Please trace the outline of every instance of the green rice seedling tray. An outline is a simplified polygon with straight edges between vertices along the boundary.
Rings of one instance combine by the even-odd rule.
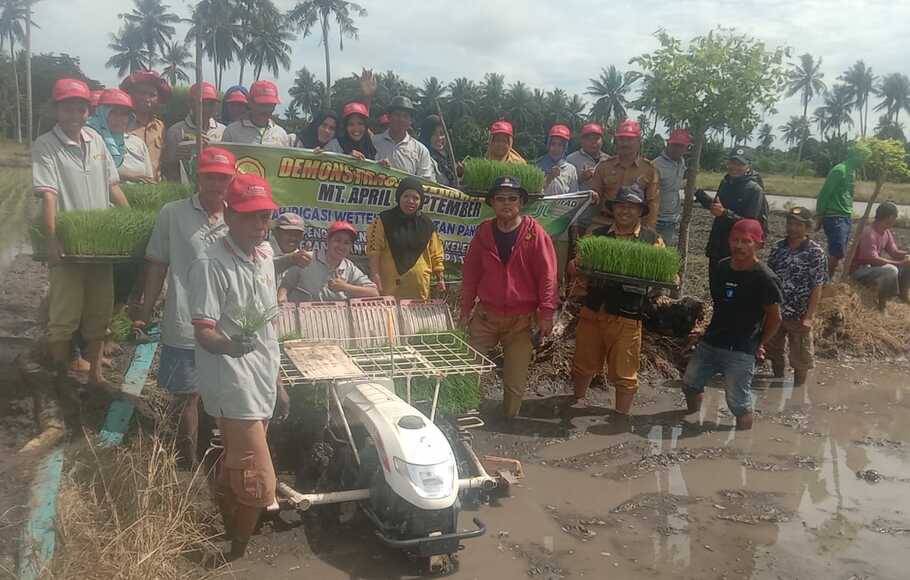
[[[596,281],[611,282],[642,287],[650,287],[672,290],[678,290],[678,284],[650,280],[606,272],[597,271],[587,268],[578,269],[588,278]]]
[[[467,158],[465,162],[464,176],[462,183],[464,191],[476,195],[484,195],[491,188],[498,177],[509,176],[518,178],[525,189],[531,193],[538,193],[542,191],[545,183],[545,175],[537,166],[525,163],[506,163],[480,158]]]

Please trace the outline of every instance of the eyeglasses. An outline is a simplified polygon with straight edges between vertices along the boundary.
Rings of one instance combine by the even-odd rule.
[[[520,196],[516,195],[512,195],[506,196],[498,195],[493,197],[493,201],[499,203],[514,203],[519,202]]]

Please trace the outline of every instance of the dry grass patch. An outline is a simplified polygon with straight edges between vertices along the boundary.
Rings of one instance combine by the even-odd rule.
[[[825,288],[816,318],[816,349],[821,356],[836,358],[847,356],[887,359],[906,354],[910,343],[910,306],[897,301],[891,301],[883,314],[876,309],[876,293],[873,289],[840,283]]]

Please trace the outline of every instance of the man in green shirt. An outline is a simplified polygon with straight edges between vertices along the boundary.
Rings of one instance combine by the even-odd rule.
[[[828,243],[828,259],[829,277],[832,277],[839,264],[846,254],[852,224],[855,171],[862,166],[868,156],[866,148],[853,146],[849,151],[847,159],[831,169],[822,188],[818,194],[816,203],[817,229],[824,228]]]

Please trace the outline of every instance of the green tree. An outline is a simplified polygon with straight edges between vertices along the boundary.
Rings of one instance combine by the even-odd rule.
[[[0,5],[0,52],[2,52],[5,42],[9,43],[10,64],[13,81],[13,95],[15,103],[16,121],[16,134],[18,143],[22,143],[22,124],[21,101],[18,71],[17,73],[15,47],[16,43],[23,44],[25,33],[25,24],[29,17],[31,0],[1,0]]]
[[[707,131],[714,127],[725,126],[743,133],[751,133],[760,121],[762,114],[772,108],[784,86],[786,76],[783,61],[785,54],[782,48],[769,50],[764,43],[731,30],[717,29],[690,41],[687,46],[663,31],[657,33],[659,49],[631,60],[654,78],[654,93],[668,115],[690,130],[694,140],[694,150],[685,190],[685,200],[680,228],[679,250],[683,258],[682,277],[685,273],[689,226],[696,180],[700,169],[700,159]]]
[[[321,30],[321,43],[324,47],[325,69],[326,76],[325,85],[325,108],[331,107],[331,98],[330,89],[332,85],[329,45],[329,37],[331,26],[330,20],[334,20],[339,32],[339,50],[343,50],[343,41],[346,36],[356,40],[359,36],[359,30],[355,23],[355,17],[363,17],[367,16],[367,10],[357,3],[344,0],[305,0],[296,5],[288,14],[289,19],[299,27],[305,37],[310,34],[314,26],[319,25]]]
[[[448,88],[449,96],[446,100],[447,105],[446,110],[447,117],[453,122],[465,117],[470,117],[478,106],[480,99],[481,91],[477,84],[466,78],[462,77],[456,79],[449,84]]]
[[[162,75],[173,86],[179,83],[190,83],[190,77],[184,70],[192,66],[191,60],[192,55],[186,43],[180,43],[176,41],[172,41],[164,47],[160,61],[163,66]]]
[[[805,53],[800,56],[800,63],[792,66],[788,74],[786,97],[790,97],[799,94],[800,101],[803,106],[802,120],[808,125],[808,106],[816,95],[824,93],[827,88],[823,80],[824,75],[821,71],[822,59],[815,60],[811,54]],[[799,167],[805,142],[805,137],[799,145],[795,167]],[[794,176],[797,174],[795,168]]]
[[[791,116],[786,124],[779,126],[782,133],[782,137],[785,143],[791,147],[805,141],[810,137],[809,122],[798,116]]]
[[[760,149],[767,151],[771,149],[774,139],[773,127],[768,123],[763,123],[759,129],[758,140]]]
[[[483,80],[480,85],[481,99],[480,105],[481,117],[478,122],[482,125],[486,125],[490,123],[501,115],[502,109],[506,96],[506,88],[504,75],[497,73],[486,73]]]
[[[303,118],[310,119],[320,110],[322,101],[325,91],[323,84],[314,77],[316,76],[305,67],[303,67],[297,73],[293,86],[289,88],[289,93],[292,99],[290,105],[298,108]]]
[[[903,124],[894,122],[889,115],[885,114],[885,115],[880,116],[878,123],[875,128],[875,136],[880,139],[894,139],[903,142],[907,141],[903,131]]]
[[[849,87],[854,107],[859,114],[860,133],[862,138],[866,137],[868,126],[869,103],[870,97],[875,91],[876,79],[871,68],[866,66],[863,60],[859,60],[841,75],[838,79],[842,81]]]
[[[893,73],[883,77],[880,87],[877,93],[882,100],[874,109],[876,112],[881,111],[885,111],[893,123],[898,124],[900,111],[903,110],[910,113],[910,78],[903,74],[899,73]]]
[[[519,127],[529,125],[530,121],[530,113],[532,94],[526,84],[520,81],[517,81],[510,85],[507,93],[505,110],[502,116]]]
[[[566,106],[567,110],[568,121],[573,131],[578,131],[586,121],[585,112],[587,105],[584,100],[577,94],[571,97]]]
[[[150,63],[156,60],[156,51],[160,50],[163,53],[168,43],[176,33],[175,25],[181,20],[175,13],[169,12],[170,6],[159,0],[133,0],[134,7],[130,12],[119,15],[130,27],[134,28],[142,39],[149,56]]]
[[[106,66],[117,70],[118,75],[122,77],[138,70],[151,68],[151,55],[145,47],[145,43],[137,30],[129,25],[125,25],[117,34],[111,34],[108,46],[114,53],[106,62]]]
[[[291,42],[296,38],[286,23],[280,19],[257,17],[252,20],[250,38],[243,48],[243,59],[253,66],[255,79],[259,80],[263,67],[275,76],[279,75],[279,69],[289,70],[291,63]]]
[[[204,53],[209,57],[213,66],[215,83],[220,92],[222,86],[223,72],[241,53],[240,41],[243,37],[239,21],[239,11],[231,0],[201,0],[196,6],[193,12],[193,23],[186,35],[186,42],[195,43],[197,31],[201,39]]]
[[[825,105],[816,109],[813,116],[818,125],[820,134],[826,137],[829,131],[833,130],[836,138],[840,139],[842,135],[842,127],[852,127],[854,123],[850,113],[854,106],[852,89],[843,83],[835,86],[825,94]]]
[[[867,222],[873,206],[887,182],[910,177],[910,169],[907,164],[905,147],[899,140],[870,138],[859,141],[854,145],[866,159],[864,167],[867,176],[875,182],[875,188],[867,204],[863,215],[857,227],[858,234],[853,238],[845,264],[852,264],[857,248],[861,233]],[[848,267],[843,269],[842,277],[847,276]]]
[[[596,99],[591,111],[592,118],[604,124],[608,124],[611,119],[617,124],[627,117],[627,109],[631,106],[627,96],[637,78],[636,74],[622,74],[614,65],[610,65],[607,69],[602,69],[599,77],[595,79],[590,79],[590,84],[586,93]]]
[[[435,114],[437,109],[437,101],[441,107],[448,91],[447,85],[441,82],[437,77],[434,76],[424,80],[423,86],[419,91],[418,100],[420,112],[424,117],[430,114]]]

